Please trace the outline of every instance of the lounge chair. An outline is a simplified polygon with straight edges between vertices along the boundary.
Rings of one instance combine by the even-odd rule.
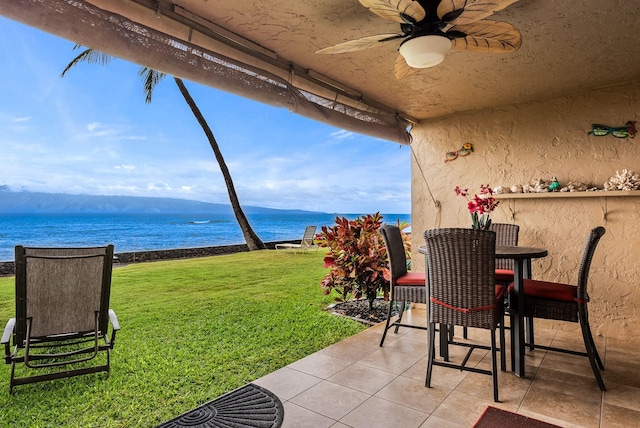
[[[305,251],[311,249],[316,249],[320,248],[314,244],[315,233],[318,226],[306,226],[302,239],[299,243],[281,243],[275,245],[276,250],[281,249],[293,249],[296,253],[298,250]]]
[[[16,317],[10,319],[5,328],[1,343],[5,348],[5,362],[11,365],[10,394],[14,386],[36,382],[105,371],[109,375],[110,361],[110,351],[114,346],[116,333],[120,328],[115,312],[109,309],[111,277],[114,246],[109,245],[105,247],[87,248],[27,248],[20,246],[15,247],[16,283]],[[16,377],[16,363],[24,363],[26,367],[18,369],[27,375]],[[107,353],[93,363],[87,363],[102,352]],[[112,326],[110,339],[108,335],[108,323]],[[9,345],[13,337],[13,351]]]

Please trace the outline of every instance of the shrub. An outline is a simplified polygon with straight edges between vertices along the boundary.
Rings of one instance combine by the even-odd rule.
[[[382,291],[386,297],[389,291],[389,282],[385,278],[385,273],[388,269],[386,249],[382,238],[377,231],[382,224],[382,216],[377,213],[372,215],[365,215],[354,220],[348,220],[344,217],[336,217],[336,225],[329,227],[324,225],[316,236],[316,241],[319,246],[328,248],[329,252],[324,259],[324,266],[331,269],[321,282],[324,294],[328,295],[334,290],[340,295],[335,300],[342,301],[349,300],[351,295],[357,299],[365,296],[369,302],[369,309],[373,308],[373,304],[378,293]]]

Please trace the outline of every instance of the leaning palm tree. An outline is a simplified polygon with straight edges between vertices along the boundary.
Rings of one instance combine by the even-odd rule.
[[[216,157],[224,179],[232,208],[249,249],[249,250],[266,249],[265,245],[253,230],[240,205],[231,176],[213,133],[186,87],[181,79],[174,76],[173,78],[179,90],[204,132]],[[114,57],[99,51],[87,48],[72,60],[61,73],[62,78],[72,68],[81,62],[96,63],[103,65],[108,64]],[[143,66],[138,73],[142,78],[144,85],[145,100],[147,104],[151,102],[153,92],[158,83],[164,78],[166,74]],[[74,50],[82,47],[79,45],[75,45]]]

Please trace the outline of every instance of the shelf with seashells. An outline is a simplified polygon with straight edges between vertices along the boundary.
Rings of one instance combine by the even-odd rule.
[[[640,196],[640,174],[625,169],[622,172],[618,171],[605,182],[601,188],[588,183],[578,182],[570,182],[562,184],[554,177],[550,180],[537,179],[533,180],[528,184],[517,184],[510,187],[498,186],[493,189],[495,199],[545,198],[574,198],[597,197],[635,197]]]

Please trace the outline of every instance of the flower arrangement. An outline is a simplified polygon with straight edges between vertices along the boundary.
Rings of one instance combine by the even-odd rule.
[[[471,215],[472,221],[472,229],[481,230],[489,230],[490,224],[491,224],[490,213],[498,206],[499,202],[493,196],[493,191],[489,185],[480,185],[480,195],[474,194],[473,198],[469,199],[469,193],[468,189],[463,189],[458,186],[455,187],[455,192],[457,196],[465,197],[468,201],[467,207]]]

